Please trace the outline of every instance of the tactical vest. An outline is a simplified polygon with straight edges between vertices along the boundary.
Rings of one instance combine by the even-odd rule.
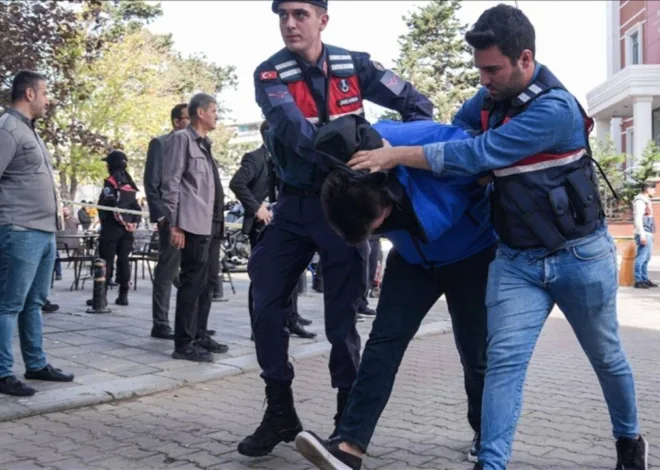
[[[120,186],[117,182],[113,176],[107,178],[108,183],[116,190],[117,194],[116,207],[123,209],[132,209],[136,203],[136,199],[137,191],[129,184],[124,184]]]
[[[317,103],[309,86],[303,78],[302,70],[298,64],[296,56],[285,48],[281,50],[270,58],[268,62],[273,65],[283,83],[285,83],[296,104],[306,119],[312,123],[321,125],[345,115],[352,114],[364,115],[362,93],[352,57],[349,51],[334,46],[326,45],[327,55],[327,61],[323,65],[324,70],[328,76],[326,88],[326,114],[320,117]]]
[[[643,200],[645,204],[645,208],[644,213],[642,217],[643,227],[644,231],[648,233],[655,233],[656,228],[654,219],[653,215],[652,204],[644,199],[640,196],[637,196],[634,201],[635,203],[639,199]]]
[[[508,246],[519,249],[544,247],[551,252],[562,248],[567,241],[589,235],[603,224],[604,218],[589,142],[589,134],[593,128],[593,121],[576,101],[583,117],[586,147],[578,148],[560,154],[545,152],[529,156],[508,167],[493,171],[495,187],[491,197],[492,223],[501,240]],[[535,99],[552,89],[566,90],[562,84],[546,67],[542,67],[536,79],[521,93],[511,100],[503,120],[491,127],[490,118],[495,104],[488,96],[484,101],[481,112],[481,122],[483,131],[506,123],[514,117],[524,112]]]

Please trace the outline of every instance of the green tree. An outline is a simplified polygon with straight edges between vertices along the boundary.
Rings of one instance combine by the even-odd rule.
[[[597,162],[618,196],[621,198],[621,192],[624,181],[624,175],[622,170],[622,166],[626,158],[625,154],[617,152],[613,142],[609,136],[606,141],[601,141],[594,137],[590,139],[593,159]],[[598,174],[599,191],[607,216],[611,218],[618,217],[621,212],[620,198],[618,201],[609,186],[601,174]]]
[[[221,132],[225,132],[224,145],[217,150],[214,150],[214,155],[219,166],[225,176],[231,177],[237,170],[240,165],[241,158],[247,153],[256,150],[259,146],[259,144],[249,144],[245,143],[237,144],[229,144],[227,136],[231,139],[232,131],[228,128],[224,128]],[[216,146],[214,138],[214,149]]]
[[[417,9],[404,18],[408,32],[399,37],[400,53],[394,69],[401,77],[413,83],[415,87],[432,101],[435,107],[435,119],[441,122],[450,122],[461,103],[476,91],[479,83],[478,74],[473,68],[471,60],[471,50],[463,38],[467,27],[456,17],[461,5],[459,0],[434,0],[427,5]],[[390,119],[399,119],[398,114],[389,112],[382,117]]]
[[[634,198],[641,190],[641,184],[650,181],[657,181],[660,176],[660,149],[654,141],[650,141],[645,148],[639,162],[630,169],[627,169],[626,173],[629,177],[624,182],[621,192],[621,202],[626,207],[630,207]]]
[[[98,182],[105,170],[99,157],[113,147],[123,149],[131,159],[131,168],[136,176],[140,175],[149,139],[169,128],[169,111],[173,104],[188,100],[193,93],[201,91],[214,94],[236,84],[235,68],[213,65],[202,55],[185,57],[174,51],[171,37],[152,35],[143,27],[161,14],[161,7],[140,0],[114,1],[85,0],[72,2],[46,2],[26,2],[0,3],[0,27],[11,27],[16,37],[12,48],[0,48],[0,96],[6,104],[10,78],[20,68],[33,68],[48,75],[52,104],[47,118],[40,125],[44,139],[52,150],[63,198],[73,199],[80,182]],[[43,32],[45,44],[38,46],[32,44]],[[43,31],[42,22],[55,32]],[[28,59],[21,58],[22,51],[29,51]]]

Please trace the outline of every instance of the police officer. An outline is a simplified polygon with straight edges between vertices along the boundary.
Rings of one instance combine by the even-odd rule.
[[[473,139],[358,153],[349,164],[356,169],[385,170],[398,164],[430,170],[441,176],[461,176],[492,172],[495,190],[491,195],[493,225],[501,241],[496,258],[490,266],[486,300],[488,311],[488,331],[487,368],[483,398],[481,448],[477,468],[487,470],[505,470],[522,402],[523,384],[529,361],[545,320],[555,304],[561,308],[597,374],[609,409],[618,458],[616,469],[645,470],[648,445],[640,434],[633,375],[619,339],[616,307],[617,275],[616,250],[607,229],[588,141],[593,121],[549,69],[535,61],[535,29],[521,10],[501,4],[484,12],[465,37],[474,50],[474,61],[484,86],[457,113],[453,123],[468,130],[483,132]]]
[[[119,286],[119,296],[116,300],[117,305],[127,306],[130,274],[129,256],[133,248],[134,232],[140,220],[140,216],[129,214],[99,210],[99,217],[101,224],[99,239],[99,253],[106,263],[106,280],[112,279],[115,257],[117,257],[117,279]],[[136,199],[137,187],[127,170],[127,157],[122,151],[111,151],[105,159],[110,176],[104,180],[104,185],[98,203],[98,205],[139,211],[140,207]]]
[[[279,16],[280,30],[286,47],[259,65],[254,74],[256,99],[270,125],[272,155],[282,182],[273,220],[264,230],[248,264],[248,272],[254,285],[255,339],[257,356],[266,385],[267,410],[260,426],[239,444],[238,450],[242,455],[255,456],[267,455],[280,442],[293,440],[302,427],[295,410],[291,385],[294,375],[287,353],[289,336],[286,326],[289,298],[299,278],[318,249],[323,266],[326,335],[332,346],[329,365],[332,387],[338,389],[336,423],[342,412],[359,363],[360,338],[356,329],[356,308],[366,289],[366,244],[351,248],[330,228],[322,212],[319,194],[327,170],[321,163],[313,145],[318,128],[342,115],[364,113],[364,99],[400,112],[404,121],[431,119],[433,107],[430,101],[391,71],[371,60],[369,54],[353,52],[322,43],[321,36],[329,21],[326,0],[292,1],[275,0],[272,5],[272,11]]]
[[[229,183],[230,188],[241,203],[245,211],[243,221],[242,232],[248,236],[251,250],[255,248],[259,234],[272,218],[272,213],[266,201],[267,196],[270,203],[276,203],[276,179],[271,158],[264,143],[259,148],[254,151],[246,153],[242,158],[240,166]],[[291,299],[291,311],[287,326],[291,334],[308,339],[316,337],[316,333],[306,331],[303,327],[313,322],[300,316],[297,310],[299,285],[294,290]],[[248,290],[248,308],[251,326],[254,321],[252,286],[251,283]],[[263,121],[260,130],[262,141],[266,141],[266,133],[268,129],[268,121]],[[250,339],[254,340],[253,332]]]

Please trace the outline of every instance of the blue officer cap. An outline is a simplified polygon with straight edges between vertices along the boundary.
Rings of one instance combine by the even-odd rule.
[[[272,11],[277,14],[280,4],[284,3],[288,1],[297,1],[302,3],[306,3],[318,6],[322,8],[327,9],[328,0],[274,0],[272,4]]]

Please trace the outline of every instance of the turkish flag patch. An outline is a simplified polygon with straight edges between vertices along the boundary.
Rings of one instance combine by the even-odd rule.
[[[276,71],[265,71],[260,73],[260,80],[272,80],[276,79],[278,75]]]

